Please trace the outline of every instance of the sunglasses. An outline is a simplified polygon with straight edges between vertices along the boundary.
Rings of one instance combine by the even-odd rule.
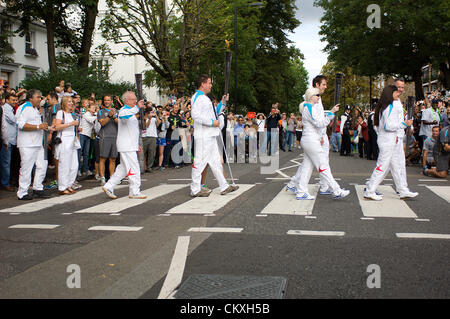
[[[315,94],[317,95],[313,95],[319,97],[320,97],[320,94]]]

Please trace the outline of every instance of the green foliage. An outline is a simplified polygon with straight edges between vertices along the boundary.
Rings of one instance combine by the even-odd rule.
[[[381,0],[376,2],[381,8],[381,28],[370,29],[367,25],[367,18],[371,15],[365,11],[372,0],[316,0],[315,4],[323,8],[325,13],[322,19],[321,35],[329,43],[324,50],[329,53],[329,59],[342,68],[349,66],[359,75],[401,75],[416,82],[416,92],[417,98],[423,97],[421,85],[421,67],[432,60],[441,63],[449,59],[450,45],[449,37],[450,31],[450,9],[449,2],[445,0],[429,1],[405,0]]]
[[[111,94],[121,96],[125,91],[129,90],[136,91],[136,88],[134,84],[129,82],[113,83],[109,82],[108,79],[102,76],[98,76],[84,70],[72,69],[73,70],[60,71],[52,73],[48,72],[35,73],[32,77],[21,82],[21,87],[28,89],[39,89],[45,94],[51,91],[54,91],[60,80],[65,80],[66,83],[71,83],[74,90],[81,95],[82,98],[88,98],[93,91],[98,98],[106,94]]]

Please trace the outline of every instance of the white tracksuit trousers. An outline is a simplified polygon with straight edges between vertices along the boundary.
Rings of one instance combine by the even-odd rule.
[[[128,177],[129,183],[129,195],[131,196],[140,195],[141,177],[140,164],[139,164],[137,152],[120,152],[120,163],[117,167],[113,175],[106,184],[105,188],[111,191],[114,191],[114,188],[121,183],[122,180],[126,177]]]
[[[300,168],[299,169],[300,173],[297,186],[298,193],[308,193],[308,185],[312,172],[314,168],[318,170],[326,185],[330,185],[331,189],[334,194],[337,194],[341,189],[339,185],[332,176],[327,154],[321,146],[320,141],[317,137],[311,136],[302,137],[301,144],[304,151],[304,159]]]
[[[398,140],[397,144],[393,137],[383,138],[385,136],[379,135],[378,139],[379,155],[376,166],[368,183],[367,184],[367,193],[374,193],[389,172],[390,171],[391,173],[398,192],[403,192],[408,191],[406,178],[405,157],[403,146],[403,141]]]
[[[78,160],[77,150],[74,146],[74,136],[61,136],[62,143],[57,147],[59,147],[58,154],[59,152],[58,173],[58,191],[64,191],[72,186],[76,179],[79,165]]]
[[[194,163],[192,169],[192,174],[191,193],[194,195],[198,194],[201,190],[201,181],[202,173],[208,164],[219,184],[220,190],[221,192],[226,190],[229,186],[228,182],[223,174],[222,159],[222,154],[219,150],[218,146],[217,137],[213,136],[214,137],[194,138],[195,148],[195,152]]]
[[[19,180],[19,188],[17,194],[18,197],[21,198],[28,194],[28,189],[31,183],[32,171],[33,167],[36,166],[33,186],[33,190],[39,191],[43,191],[43,182],[46,175],[48,161],[44,160],[44,147],[20,147],[19,150],[21,158],[21,164]]]

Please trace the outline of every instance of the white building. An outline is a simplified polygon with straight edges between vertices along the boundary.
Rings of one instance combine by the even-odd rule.
[[[21,81],[30,76],[33,72],[40,71],[46,71],[49,69],[47,49],[47,38],[45,25],[40,22],[32,22],[30,26],[30,30],[24,38],[17,35],[9,37],[9,42],[15,51],[11,56],[13,62],[9,63],[0,64],[0,85],[7,81],[10,87],[14,88],[19,86]],[[16,18],[8,17],[2,13],[4,7],[0,6],[0,33],[6,30],[15,31],[19,27],[19,23]]]
[[[129,82],[135,83],[135,74],[142,73],[147,70],[151,70],[151,67],[142,56],[125,56],[103,57],[92,54],[91,57],[92,63],[105,67],[109,65],[108,71],[109,77],[112,82],[128,81]],[[104,17],[107,7],[105,0],[100,0],[99,5],[99,13],[96,20],[97,25],[91,53],[100,45],[105,43],[105,39],[102,37],[99,25]],[[167,101],[167,96],[161,95],[159,89],[155,87],[150,88],[143,86],[143,92],[147,99],[155,104],[164,105]],[[108,42],[108,45],[111,49],[112,53],[117,54],[123,52],[127,44],[117,44]]]

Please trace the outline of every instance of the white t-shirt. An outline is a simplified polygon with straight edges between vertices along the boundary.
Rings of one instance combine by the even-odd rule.
[[[156,123],[157,122],[155,117],[150,118],[152,119],[148,119],[146,120],[146,124],[150,121],[151,121],[149,126],[146,128],[146,132],[141,136],[144,137],[152,137],[157,138],[158,136],[157,130]]]
[[[56,118],[57,120],[61,120],[62,122],[62,124],[69,124],[73,122],[74,120],[71,113],[64,112],[63,110],[59,110],[57,113]],[[65,137],[75,137],[75,127],[71,126],[60,131],[60,136]]]
[[[258,132],[264,132],[265,128],[265,120],[259,120],[258,118],[257,122],[258,128]]]
[[[420,132],[419,130],[419,135],[426,135],[427,137],[431,137],[432,135],[432,128],[435,126],[439,126],[440,120],[439,114],[437,110],[436,111],[431,107],[422,112],[422,119],[420,120],[430,122],[437,121],[437,124],[433,125],[427,125],[422,122],[421,125]]]

